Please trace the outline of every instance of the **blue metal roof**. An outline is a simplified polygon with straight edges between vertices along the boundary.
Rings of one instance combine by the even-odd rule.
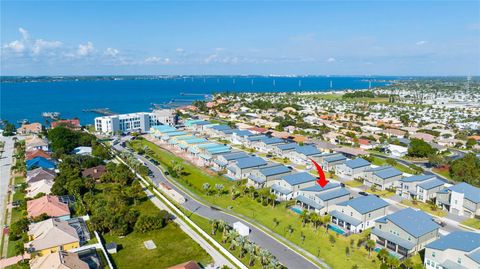
[[[417,238],[423,235],[439,228],[439,225],[433,221],[431,216],[419,210],[418,211],[411,208],[407,208],[386,216],[376,221],[383,222],[390,221],[404,230],[408,233]]]
[[[266,180],[265,178],[261,178],[257,176],[253,175],[250,175],[248,178],[255,182],[262,184],[267,181]]]
[[[385,169],[378,171],[374,172],[374,174],[382,179],[386,179],[397,176],[404,174],[402,172],[392,167],[391,168]]]
[[[176,131],[177,129],[171,126],[167,125],[156,125],[151,127],[152,128],[160,132]]]
[[[54,162],[43,157],[36,157],[34,158],[26,161],[26,166],[27,170],[29,170],[34,167],[39,167],[49,169],[54,169],[56,166]]]
[[[188,135],[179,137],[172,138],[178,141],[185,140],[194,139],[198,137],[191,135]]]
[[[251,157],[243,158],[236,160],[237,164],[238,167],[242,169],[254,167],[262,166],[267,164],[267,162],[263,159],[259,157],[253,156],[249,156]]]
[[[369,195],[367,196],[360,196],[345,202],[340,203],[337,205],[344,206],[350,206],[354,209],[361,214],[365,214],[372,211],[385,207],[389,205],[385,200],[379,198],[374,195]]]
[[[239,159],[244,158],[250,157],[251,156],[242,151],[238,151],[240,152],[234,152],[222,155],[225,160],[230,161]]]
[[[298,173],[287,175],[280,178],[285,181],[289,184],[293,186],[294,185],[296,185],[308,182],[315,181],[316,179],[315,177],[310,174],[306,172],[302,172]]]
[[[311,199],[305,196],[301,195],[300,195],[296,197],[296,200],[303,203],[308,205],[314,208],[319,210],[320,209],[324,207],[325,206],[323,206]]]
[[[329,214],[334,217],[343,221],[351,224],[355,226],[357,226],[362,223],[361,220],[356,219],[352,217],[342,213],[336,210],[334,210],[329,213]]]
[[[429,190],[436,187],[441,186],[445,184],[445,182],[435,177],[435,178],[430,179],[417,185],[418,186],[423,189],[428,190]]]
[[[307,156],[316,155],[321,154],[321,153],[316,147],[312,145],[307,145],[303,146],[297,145],[299,146],[295,147],[295,151],[301,154],[303,154]]]
[[[352,169],[360,168],[361,167],[370,166],[370,162],[362,158],[356,158],[358,159],[350,160],[346,161],[345,164],[348,167]]]
[[[424,181],[431,178],[436,177],[433,175],[425,175],[421,174],[423,175],[416,175],[408,177],[406,177],[399,180],[402,182],[417,182]]]
[[[196,144],[201,143],[209,141],[204,138],[195,138],[193,139],[184,140],[186,143],[191,144]]]
[[[296,143],[289,143],[287,144],[277,145],[277,149],[278,147],[281,150],[285,150],[294,149],[299,145]]]
[[[283,187],[280,186],[276,184],[273,184],[271,187],[271,189],[275,190],[275,191],[283,194],[286,195],[290,194],[292,191]]]
[[[268,138],[262,140],[262,142],[268,145],[280,143],[284,142],[284,140],[279,138],[270,138],[266,137]]]
[[[479,233],[463,231],[455,231],[442,237],[427,245],[426,247],[439,250],[453,249],[462,251],[467,252],[480,248],[480,235]]]
[[[371,232],[371,233],[383,238],[394,243],[403,247],[409,250],[413,249],[415,245],[414,243],[401,238],[393,234],[386,232],[380,230],[376,228],[373,228]]]
[[[467,255],[469,257],[473,260],[478,263],[480,263],[480,248],[475,251]]]
[[[327,191],[325,191],[317,194],[315,195],[321,199],[321,200],[326,201],[340,197],[348,195],[350,195],[350,193],[347,189],[343,188],[337,188],[339,189],[335,189]]]
[[[265,176],[269,176],[281,174],[290,172],[291,170],[287,167],[283,165],[279,165],[277,166],[265,168],[260,169],[259,172]]]
[[[458,184],[457,184],[448,188],[450,190],[461,193],[464,193],[464,197],[469,200],[475,203],[480,203],[480,188],[475,187],[467,183],[463,182]]]
[[[224,131],[222,130],[231,130],[231,128],[227,125],[214,125],[216,126],[211,126],[210,128],[218,131],[220,130]]]
[[[374,167],[370,168],[367,170],[365,171],[370,172],[374,172],[383,170],[388,169],[393,167],[391,166],[377,166],[379,167]]]
[[[313,186],[301,189],[303,191],[319,192],[328,190],[334,188],[336,188],[340,186],[340,184],[338,183],[329,182],[323,187],[317,184]]]
[[[247,130],[241,130],[235,129],[237,130],[233,130],[233,133],[237,135],[238,136],[251,136],[255,135],[251,132]]]
[[[342,155],[335,155],[335,156],[324,158],[324,161],[330,163],[330,162],[334,162],[341,161],[346,159],[346,157]]]
[[[269,138],[263,135],[257,135],[259,136],[255,135],[257,136],[251,136],[247,137],[247,140],[250,141],[261,141],[266,139]]]

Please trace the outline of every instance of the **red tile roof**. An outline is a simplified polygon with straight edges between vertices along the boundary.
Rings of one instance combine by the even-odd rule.
[[[168,269],[201,269],[199,265],[194,261],[190,261],[180,264],[167,268]]]
[[[50,195],[46,195],[42,197],[37,199],[27,201],[27,209],[28,217],[36,217],[41,215],[45,213],[46,214],[51,217],[59,217],[67,215],[70,215],[70,211],[68,205],[64,203],[60,202],[59,197]]]
[[[25,160],[30,160],[37,157],[42,157],[48,159],[52,158],[51,157],[48,153],[40,149],[39,149],[27,152],[26,153]]]
[[[54,128],[60,125],[64,125],[72,127],[79,128],[80,127],[80,123],[79,119],[69,119],[65,120],[59,120],[51,123],[51,128]]]

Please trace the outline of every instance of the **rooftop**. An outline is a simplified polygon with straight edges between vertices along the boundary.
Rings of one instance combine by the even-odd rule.
[[[350,206],[358,212],[362,214],[364,214],[381,208],[386,207],[389,205],[387,202],[382,199],[377,197],[374,195],[369,195],[367,196],[360,196],[345,202],[339,204],[337,205],[344,206]]]
[[[439,228],[439,225],[433,221],[431,216],[419,210],[418,211],[411,208],[407,208],[386,216],[376,221],[385,223],[389,221],[393,223],[413,236],[417,238],[425,234],[435,230]]]
[[[453,249],[462,251],[466,252],[470,252],[480,247],[480,235],[479,233],[463,231],[455,231],[442,237],[431,243],[426,246],[428,248],[436,249],[440,250]]]

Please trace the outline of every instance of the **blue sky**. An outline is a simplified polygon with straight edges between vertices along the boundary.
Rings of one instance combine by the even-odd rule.
[[[373,1],[247,2],[219,1],[215,2],[105,1],[52,1],[1,1],[1,75],[71,75],[124,74],[253,74],[384,75],[480,75],[480,1]]]

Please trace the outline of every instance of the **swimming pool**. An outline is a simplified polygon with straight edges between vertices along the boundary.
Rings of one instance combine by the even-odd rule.
[[[328,224],[328,228],[332,230],[341,235],[344,235],[345,233],[343,230],[335,226]]]
[[[291,210],[297,214],[301,215],[303,211],[302,209],[295,207],[290,207],[290,211]]]

